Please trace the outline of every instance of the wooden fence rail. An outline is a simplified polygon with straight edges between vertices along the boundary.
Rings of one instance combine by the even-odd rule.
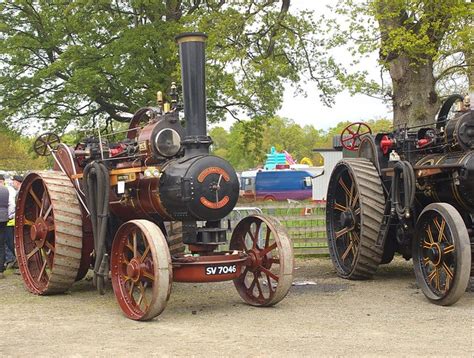
[[[306,202],[292,202],[262,202],[248,203],[244,206],[238,205],[228,217],[233,228],[240,219],[250,214],[261,212],[275,217],[286,227],[293,242],[295,255],[328,254],[326,234],[325,204]]]

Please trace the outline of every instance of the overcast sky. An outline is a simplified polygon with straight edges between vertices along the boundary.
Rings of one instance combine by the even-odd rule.
[[[285,93],[282,108],[278,113],[278,115],[292,119],[297,123],[301,125],[310,124],[318,128],[327,129],[341,121],[358,121],[371,119],[388,118],[392,116],[390,106],[379,100],[363,95],[350,96],[347,92],[342,93],[336,96],[336,104],[331,108],[324,106],[319,100],[319,92],[315,89],[315,85],[308,84],[305,88],[308,96],[306,98],[293,96],[294,88],[288,87]],[[314,10],[316,16],[323,13],[328,15],[327,5],[335,5],[338,0],[293,0],[291,5],[299,9],[307,9]],[[380,78],[380,70],[376,61],[376,53],[372,57],[363,61],[360,68],[369,71],[370,77],[376,78]],[[342,51],[335,53],[336,61],[344,62],[343,56],[348,56]]]
[[[314,126],[319,129],[327,129],[334,126],[341,121],[362,121],[370,119],[388,118],[392,118],[390,105],[376,99],[363,95],[350,96],[346,91],[336,96],[336,102],[331,109],[319,101],[319,94],[314,83],[309,83],[303,87],[307,93],[306,97],[300,96],[294,97],[295,88],[291,86],[287,86],[284,96],[282,107],[277,113],[280,116],[292,119],[297,123],[301,125],[309,124]],[[299,9],[309,9],[314,11],[316,16],[319,14],[328,14],[327,4],[335,5],[338,0],[292,0],[291,7]],[[371,58],[364,60],[359,67],[362,70],[367,70],[371,78],[380,78],[380,69],[377,64],[376,59],[376,53]],[[344,51],[338,51],[334,53],[336,61],[346,62],[348,54]],[[218,125],[229,128],[233,121],[229,120]]]

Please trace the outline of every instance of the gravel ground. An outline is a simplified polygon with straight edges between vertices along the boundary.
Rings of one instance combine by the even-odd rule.
[[[295,283],[309,282],[314,284],[293,286],[287,298],[272,308],[256,308],[243,304],[231,282],[208,284],[174,284],[169,303],[162,315],[150,322],[136,322],[126,319],[121,313],[110,288],[104,296],[99,296],[88,281],[77,282],[69,293],[57,296],[39,297],[26,292],[19,276],[8,271],[5,280],[0,280],[0,323],[3,328],[3,336],[0,341],[0,356],[120,356],[141,355],[174,356],[249,356],[256,357],[279,356],[402,356],[459,356],[474,357],[474,294],[466,293],[456,305],[449,307],[440,307],[429,303],[416,285],[411,263],[397,258],[392,264],[380,268],[373,281],[346,281],[337,277],[328,258],[296,259]]]

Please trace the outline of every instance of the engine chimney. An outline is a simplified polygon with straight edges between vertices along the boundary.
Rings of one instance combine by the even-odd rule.
[[[207,38],[207,34],[195,32],[197,33],[184,33],[179,35],[175,38],[179,46],[182,75],[182,83],[184,106],[184,111],[186,122],[186,136],[183,141],[186,156],[190,156],[209,153],[209,147],[212,143],[211,137],[207,136],[206,121],[206,105],[205,82],[205,42]]]

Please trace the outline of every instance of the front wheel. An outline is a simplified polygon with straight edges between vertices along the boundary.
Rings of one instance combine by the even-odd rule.
[[[237,250],[245,252],[249,257],[240,276],[234,280],[234,284],[242,299],[250,305],[259,306],[271,306],[281,301],[287,294],[292,284],[294,263],[293,247],[285,228],[275,219],[264,215],[253,215],[242,219],[237,225],[232,235],[230,246],[230,250]]]
[[[415,273],[418,284],[427,298],[433,303],[445,306],[451,305],[458,301],[468,286],[471,267],[471,252],[469,238],[465,223],[457,210],[448,203],[432,203],[423,210],[417,221],[417,230],[416,237],[413,241],[413,260]]]
[[[170,295],[172,280],[172,272],[171,259],[165,236],[156,224],[146,220],[132,220],[123,224],[116,233],[111,250],[112,283],[113,289],[118,302],[124,314],[130,319],[144,321],[152,319],[160,314],[165,308]]]

